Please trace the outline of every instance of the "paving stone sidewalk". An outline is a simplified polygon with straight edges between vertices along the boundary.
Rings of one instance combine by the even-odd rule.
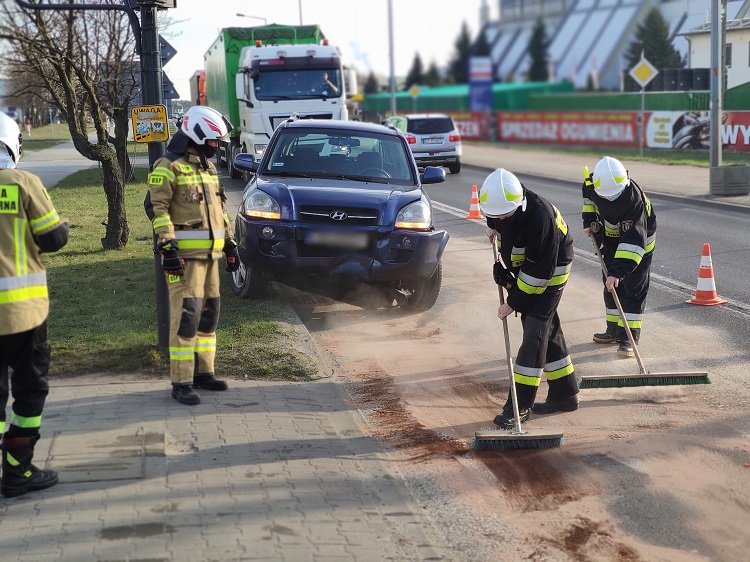
[[[70,382],[53,380],[35,460],[59,471],[60,483],[53,488],[12,499],[0,498],[0,559],[17,562],[163,560],[185,561],[230,560],[305,561],[453,560],[451,553],[393,469],[383,461],[378,444],[363,435],[358,411],[347,401],[343,385],[327,379],[306,383],[232,382],[230,390],[220,393],[202,392],[203,404],[189,408],[171,399],[166,381],[109,382],[104,378],[86,378]]]

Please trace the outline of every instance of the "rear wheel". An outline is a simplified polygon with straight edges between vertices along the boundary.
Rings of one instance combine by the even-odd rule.
[[[230,274],[231,287],[234,294],[243,299],[252,299],[262,296],[266,289],[269,281],[259,272],[247,266],[240,259],[240,264],[238,269]]]
[[[437,300],[441,289],[442,281],[442,265],[440,261],[435,271],[431,277],[427,279],[418,281],[413,281],[405,290],[409,293],[407,299],[406,303],[401,305],[402,309],[414,312],[422,312],[428,310],[433,307]]]
[[[460,161],[450,165],[449,164],[448,168],[452,175],[453,174],[457,174],[459,173],[461,169],[461,165]]]

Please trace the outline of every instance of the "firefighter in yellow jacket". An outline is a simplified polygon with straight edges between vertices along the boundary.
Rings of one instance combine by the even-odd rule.
[[[219,112],[206,106],[193,106],[185,113],[178,129],[167,148],[167,154],[155,162],[148,179],[149,189],[144,205],[156,236],[156,249],[161,255],[169,293],[170,324],[169,347],[172,397],[183,404],[194,405],[200,403],[200,397],[193,388],[221,391],[228,389],[225,381],[215,378],[214,363],[216,348],[216,329],[220,311],[219,262],[222,252],[227,256],[227,271],[234,271],[240,266],[231,223],[224,209],[225,194],[210,158],[215,155],[219,140],[227,139],[231,126]]]
[[[48,391],[47,375],[50,359],[50,347],[47,337],[46,321],[49,309],[49,302],[45,268],[40,259],[40,253],[57,251],[67,243],[69,224],[60,219],[40,179],[33,174],[15,169],[20,155],[19,128],[15,121],[0,112],[0,433],[2,437],[2,474],[0,492],[8,498],[53,486],[59,481],[55,471],[38,469],[32,463],[34,447],[40,436],[42,413]],[[6,432],[6,407],[10,390],[13,396],[12,417]],[[13,370],[8,388],[8,366]]]

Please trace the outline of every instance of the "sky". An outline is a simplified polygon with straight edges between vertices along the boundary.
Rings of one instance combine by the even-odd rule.
[[[218,35],[219,29],[226,27],[250,27],[264,24],[263,18],[269,23],[299,25],[301,16],[303,25],[318,24],[330,43],[340,48],[345,64],[353,65],[359,72],[366,75],[371,70],[384,76],[389,76],[388,0],[275,0],[262,2],[250,0],[177,0],[177,9],[169,9],[169,16],[174,22],[170,29],[161,30],[164,37],[178,52],[163,68],[182,99],[190,99],[189,80],[195,71],[203,68],[203,55]],[[455,49],[454,44],[465,20],[473,39],[479,31],[479,12],[483,0],[392,0],[395,74],[401,76],[407,74],[412,64],[415,53],[419,53],[425,68],[434,60],[438,66],[446,66]],[[489,0],[491,18],[495,17],[496,0]],[[238,12],[255,18],[238,17]]]

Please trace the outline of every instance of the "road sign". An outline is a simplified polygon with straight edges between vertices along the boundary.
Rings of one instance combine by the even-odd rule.
[[[173,83],[163,71],[162,74],[162,81],[163,99],[178,99],[179,95],[175,88]]]
[[[657,76],[659,72],[643,55],[639,62],[634,67],[629,70],[629,75],[643,88],[645,88],[647,84]]]
[[[176,50],[163,36],[159,35],[158,38],[159,42],[161,59],[162,67],[168,63],[176,54]]]
[[[414,98],[418,97],[420,93],[420,88],[416,86],[412,86],[409,90],[410,95]]]
[[[149,106],[136,106],[131,109],[131,113],[134,141],[139,143],[166,142],[169,138],[169,134],[167,114],[167,108],[163,105],[153,105]]]

